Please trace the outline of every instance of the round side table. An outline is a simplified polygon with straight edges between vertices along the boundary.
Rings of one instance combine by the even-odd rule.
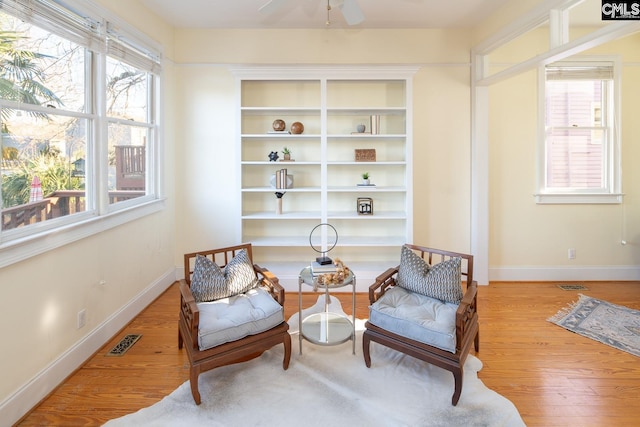
[[[299,350],[302,355],[302,340],[305,339],[313,344],[329,346],[343,343],[352,339],[352,353],[355,354],[355,311],[356,289],[356,279],[355,275],[351,270],[342,283],[325,285],[318,285],[310,267],[304,267],[299,274]],[[341,313],[337,313],[329,311],[330,297],[330,290],[344,287],[345,286],[352,286],[352,314],[350,317]],[[324,290],[325,296],[324,310],[318,313],[315,313],[302,317],[302,290],[303,284],[311,287],[315,290]]]

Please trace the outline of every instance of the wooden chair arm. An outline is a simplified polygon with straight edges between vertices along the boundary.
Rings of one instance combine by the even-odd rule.
[[[477,294],[477,282],[473,281],[467,288],[463,297],[461,301],[460,306],[464,304],[470,305],[475,302]],[[458,311],[462,310],[459,306]]]
[[[466,331],[470,329],[473,322],[477,322],[477,282],[473,281],[468,287],[456,311],[456,338],[457,346],[460,346]]]
[[[267,269],[260,266],[255,263],[253,266],[261,281],[261,285],[267,288],[268,291],[278,303],[282,306],[284,306],[285,296],[285,291],[282,285],[279,284],[279,279],[271,272]]]
[[[191,342],[189,343],[193,348],[197,349],[199,348],[198,341],[199,315],[199,310],[191,291],[185,280],[181,279],[179,285],[181,296],[181,304],[180,308],[181,312],[180,321],[185,323],[186,328],[189,332]]]
[[[371,305],[378,300],[387,290],[387,289],[396,284],[394,275],[398,272],[399,266],[387,269],[386,271],[377,277],[375,282],[369,287],[369,299]]]

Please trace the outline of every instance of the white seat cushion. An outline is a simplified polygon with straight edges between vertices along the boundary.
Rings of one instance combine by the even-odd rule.
[[[393,333],[454,353],[456,348],[455,319],[458,304],[448,303],[414,292],[409,291],[399,286],[395,286],[387,291],[380,299],[370,306],[370,323]]]
[[[204,350],[224,343],[233,341],[271,329],[284,321],[284,314],[283,307],[265,290],[261,288],[254,288],[245,293],[222,299],[197,304],[200,311],[200,321],[198,335],[199,350]]]

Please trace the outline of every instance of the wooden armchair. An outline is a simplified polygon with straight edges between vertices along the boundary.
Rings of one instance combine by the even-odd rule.
[[[477,309],[477,284],[473,279],[473,256],[459,253],[406,244],[402,251],[409,249],[428,264],[427,269],[434,267],[434,262],[444,263],[455,258],[460,258],[460,272],[458,277],[465,276],[466,286],[459,290],[462,298],[456,308],[455,302],[446,303],[398,286],[398,276],[402,265],[389,269],[379,276],[369,289],[370,309],[370,317],[365,325],[366,329],[363,335],[363,353],[366,366],[371,368],[370,342],[373,341],[388,347],[453,372],[455,387],[452,400],[454,407],[458,402],[462,391],[463,367],[473,342],[476,353],[479,349],[479,329]],[[448,315],[440,318],[446,326],[450,340],[442,340],[442,329],[436,334],[427,325],[440,320],[430,317],[432,313],[439,313],[441,310],[450,310]],[[432,304],[428,310],[421,310],[420,304]],[[429,319],[417,319],[416,312]],[[435,338],[429,334],[439,335]],[[407,315],[403,316],[403,309]]]
[[[185,279],[180,281],[181,296],[178,341],[179,348],[185,347],[190,365],[190,382],[192,395],[196,404],[201,404],[201,398],[198,388],[198,378],[200,373],[215,368],[249,360],[260,355],[265,351],[278,344],[284,344],[283,369],[288,369],[291,352],[291,339],[288,332],[289,326],[285,320],[283,307],[285,296],[284,288],[279,284],[277,277],[267,270],[253,263],[251,243],[236,246],[184,254]],[[258,287],[241,294],[209,302],[196,302],[191,287],[197,256],[201,255],[210,259],[222,269],[230,263],[243,248],[259,282]],[[212,346],[208,346],[211,342],[211,335],[216,333],[216,326],[224,337],[238,333],[239,338]],[[273,313],[265,319],[257,319],[249,314],[250,309],[253,313],[267,311]],[[263,321],[257,331],[255,324]],[[228,331],[234,328],[238,331]]]

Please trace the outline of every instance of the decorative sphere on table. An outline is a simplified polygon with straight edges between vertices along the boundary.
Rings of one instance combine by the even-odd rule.
[[[283,131],[286,129],[286,125],[283,119],[277,119],[273,122],[272,126],[275,132],[276,131]]]
[[[300,122],[294,122],[291,126],[291,133],[294,134],[302,134],[304,130],[304,127],[302,123]]]

